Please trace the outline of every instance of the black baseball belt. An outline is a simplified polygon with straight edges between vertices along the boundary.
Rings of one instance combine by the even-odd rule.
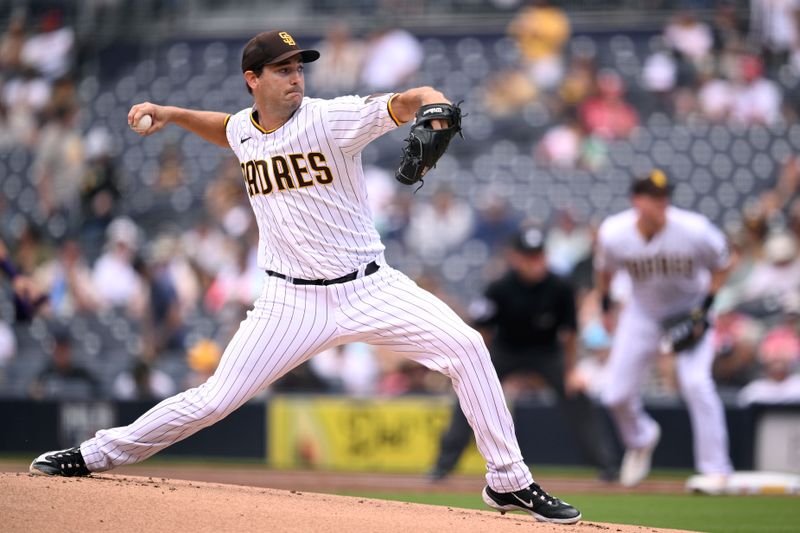
[[[270,270],[266,270],[266,273],[271,276],[286,280],[288,282],[297,285],[319,285],[324,286],[343,283],[355,280],[358,278],[359,272],[358,270],[334,279],[319,279],[311,280],[295,278],[276,272]],[[363,275],[367,276],[372,274],[379,270],[380,266],[374,261],[367,264]]]

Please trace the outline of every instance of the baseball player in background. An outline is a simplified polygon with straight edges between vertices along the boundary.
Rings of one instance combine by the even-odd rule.
[[[501,387],[480,334],[465,324],[449,307],[384,262],[383,245],[371,219],[361,162],[361,151],[372,140],[411,119],[422,105],[450,102],[430,86],[365,97],[349,96],[326,100],[304,97],[304,66],[320,57],[316,50],[301,50],[288,32],[270,31],[256,35],[243,49],[242,70],[248,91],[253,95],[254,105],[233,115],[143,103],[132,106],[127,120],[135,128],[146,114],[152,118],[152,125],[139,132],[150,136],[171,122],[219,146],[231,148],[241,163],[244,184],[259,227],[258,264],[266,273],[262,292],[226,348],[215,374],[204,384],[163,401],[128,426],[102,430],[77,448],[41,454],[30,466],[31,472],[49,475],[79,476],[141,461],[225,417],[271,383],[317,353],[340,344],[360,341],[381,346],[450,376],[464,413],[475,432],[478,446],[487,463],[487,484],[482,493],[485,503],[501,511],[522,510],[545,522],[574,523],[581,519],[579,510],[541,490],[523,461]]]
[[[615,272],[625,270],[632,281],[631,295],[620,314],[607,367],[607,381],[601,400],[609,409],[626,450],[620,470],[620,483],[632,487],[646,478],[650,470],[652,454],[660,439],[660,427],[643,409],[640,388],[648,370],[660,350],[675,352],[677,374],[681,392],[687,404],[692,426],[696,469],[703,474],[718,475],[722,482],[732,470],[728,452],[728,440],[724,410],[713,381],[711,371],[714,353],[707,315],[715,294],[725,281],[730,262],[724,235],[704,216],[671,206],[669,201],[672,185],[661,170],[653,170],[650,174],[634,180],[631,189],[632,208],[607,218],[599,229],[595,267],[607,323],[611,323],[610,283]]]

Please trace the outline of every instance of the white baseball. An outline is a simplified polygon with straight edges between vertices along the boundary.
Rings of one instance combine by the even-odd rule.
[[[146,114],[140,117],[139,121],[134,123],[132,127],[133,130],[140,134],[145,132],[151,127],[153,122],[152,119],[152,115]]]

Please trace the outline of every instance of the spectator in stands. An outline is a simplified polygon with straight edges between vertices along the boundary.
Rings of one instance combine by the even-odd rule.
[[[639,124],[638,114],[631,104],[625,101],[624,96],[625,88],[623,80],[615,71],[605,70],[599,73],[597,81],[597,94],[584,102],[579,109],[579,116],[586,131],[590,134],[607,140],[622,139],[628,138]]]
[[[574,110],[568,110],[562,122],[549,128],[544,134],[535,148],[534,153],[537,160],[545,164],[562,169],[574,169],[581,166],[585,137],[585,131]]]
[[[407,85],[422,65],[424,57],[422,45],[416,37],[406,30],[399,28],[383,27],[369,36],[366,48],[366,54],[361,75],[361,84],[368,92],[382,91]]]
[[[72,339],[68,328],[61,324],[55,324],[50,327],[54,345],[51,360],[39,373],[32,384],[30,390],[30,394],[34,399],[89,400],[98,398],[102,393],[102,388],[98,379],[85,368],[74,363],[72,357]]]
[[[785,229],[786,221],[784,209],[787,199],[781,196],[781,191],[778,185],[774,188],[768,188],[762,191],[758,196],[758,200],[759,208],[762,212],[770,231],[775,232],[781,232]]]
[[[33,316],[46,302],[40,288],[30,277],[20,270],[11,257],[4,243],[0,240],[0,279],[7,279],[11,289],[15,317],[17,321],[29,321]]]
[[[770,71],[775,72],[777,68],[786,63],[788,54],[797,45],[800,38],[800,32],[798,28],[800,21],[800,6],[796,0],[751,0],[750,5],[750,39],[761,47],[762,56],[766,58],[766,63]]]
[[[727,121],[733,108],[736,92],[732,83],[724,77],[714,75],[714,71],[710,69],[701,69],[698,75],[699,85],[697,93],[697,107],[700,114],[705,118],[713,122],[722,122]]]
[[[562,170],[578,168],[595,171],[607,165],[608,161],[608,146],[606,141],[597,135],[589,135],[574,109],[568,108],[565,112],[562,122],[549,128],[544,134],[534,150],[534,157],[542,163]]]
[[[746,44],[748,29],[748,19],[741,17],[735,2],[731,0],[724,0],[716,3],[713,16],[712,27],[714,50],[718,55],[730,50],[743,50]]]
[[[42,235],[41,231],[31,224],[24,223],[20,231],[16,242],[11,245],[9,252],[15,262],[19,271],[24,274],[28,275],[32,275],[38,266],[49,260],[52,256],[53,252],[49,243]]]
[[[75,37],[73,29],[62,25],[62,14],[56,9],[46,12],[41,21],[41,32],[28,38],[23,47],[21,53],[22,62],[27,66],[34,68],[51,82],[65,75],[72,69],[75,44]]]
[[[337,21],[330,25],[323,40],[315,48],[320,51],[320,59],[315,62],[314,69],[310,71],[309,80],[316,93],[323,97],[327,97],[328,93],[337,95],[342,94],[351,94],[357,89],[362,68],[367,50],[364,43],[360,40],[353,37],[346,23],[342,21]]]
[[[137,359],[129,369],[120,373],[114,380],[112,386],[112,393],[115,399],[122,400],[159,400],[174,395],[176,390],[176,385],[173,379],[166,373],[153,367],[151,363],[144,359]]]
[[[755,266],[762,261],[762,237],[760,233],[746,228],[745,224],[733,224],[725,230],[729,247],[731,262],[728,279],[718,294],[718,301],[717,312],[724,315],[734,309],[743,302],[742,291]],[[755,222],[751,218],[750,225]]]
[[[554,225],[547,231],[546,244],[548,266],[553,273],[560,276],[569,276],[575,265],[589,253],[592,247],[592,233],[589,227],[578,222],[575,214],[568,209],[561,209],[556,212]]]
[[[165,236],[161,236],[156,239],[151,248],[146,261],[136,260],[136,269],[145,287],[148,303],[148,310],[143,316],[144,335],[148,338],[157,356],[166,351],[178,351],[183,352],[185,339],[188,332],[184,322],[184,311],[179,298],[176,279],[170,269],[175,250],[171,239]]]
[[[537,88],[533,85],[525,73],[517,69],[502,69],[496,72],[490,73],[483,89],[483,106],[489,115],[496,118],[506,118],[517,113],[528,104],[536,100],[539,95]]]
[[[105,251],[97,260],[93,269],[92,280],[102,306],[124,308],[134,316],[141,316],[146,301],[145,296],[145,288],[139,275],[135,270],[133,266],[134,257],[139,245],[139,229],[133,221],[128,218],[120,217],[111,222],[107,230],[106,247]]]
[[[58,212],[71,220],[77,218],[80,205],[80,191],[82,180],[86,172],[83,138],[78,129],[77,118],[77,108],[70,106],[57,109],[53,121],[44,126],[37,144],[36,159],[33,166],[34,180],[37,185],[39,203],[42,213],[48,217]]]
[[[760,201],[749,201],[743,207],[742,218],[743,225],[740,238],[741,246],[747,251],[749,256],[761,256],[763,246],[766,241],[770,231],[771,225],[768,220],[765,208]]]
[[[472,237],[484,243],[487,247],[490,256],[495,256],[506,243],[507,236],[511,234],[518,228],[521,221],[504,197],[491,192],[482,197],[482,202],[477,211]]]
[[[7,112],[7,127],[11,129],[13,143],[27,146],[33,146],[38,130],[40,116],[50,101],[51,91],[50,85],[31,68],[23,68],[20,74],[5,81],[0,97]]]
[[[784,232],[779,232],[769,236],[764,245],[764,257],[755,264],[752,271],[743,283],[741,294],[742,301],[751,302],[768,298],[779,298],[800,288],[800,257],[798,257],[797,242],[792,235]]]
[[[101,306],[92,279],[92,273],[83,256],[80,244],[75,239],[67,238],[61,243],[56,257],[37,268],[34,277],[38,286],[45,288],[49,297],[50,309],[55,316],[62,317],[71,317],[75,315],[95,311]]]
[[[170,143],[165,145],[161,153],[158,168],[158,177],[155,184],[155,188],[159,191],[164,192],[170,192],[182,185],[185,181],[185,173],[183,167],[183,155],[178,146],[174,143]]]
[[[770,125],[777,121],[781,116],[782,93],[777,84],[773,81],[763,76],[763,66],[760,58],[750,55],[744,55],[740,57],[739,70],[739,78],[735,86],[735,95],[731,115],[732,119],[744,124],[761,124]]]
[[[678,65],[663,36],[656,36],[651,39],[649,44],[651,52],[645,59],[642,69],[642,87],[656,97],[656,109],[665,112],[671,112],[672,108],[671,100],[672,94],[677,85]]]
[[[206,217],[202,217],[197,220],[192,228],[184,233],[181,238],[181,246],[194,269],[203,290],[207,289],[223,268],[228,268],[235,264],[236,252],[236,244],[226,237],[224,233]]]
[[[440,258],[459,247],[472,232],[474,220],[472,209],[466,202],[456,197],[450,187],[441,184],[434,194],[430,202],[413,202],[411,219],[406,234],[406,241],[409,248],[422,257],[427,259]],[[436,227],[436,232],[430,229]]]
[[[522,64],[534,85],[541,90],[548,91],[556,89],[564,76],[563,49],[571,34],[570,22],[564,10],[547,0],[532,0],[518,12],[509,25],[507,32],[516,42],[521,54]]]
[[[80,110],[76,84],[71,77],[65,76],[53,81],[51,86],[50,99],[44,113],[46,119],[55,114],[58,109],[71,107]]]
[[[559,89],[558,94],[560,104],[566,109],[575,108],[592,94],[596,91],[596,67],[593,56],[585,53],[581,54],[579,53],[573,57]]]
[[[25,16],[23,11],[17,10],[10,17],[8,28],[0,38],[0,71],[6,76],[13,76],[19,73],[22,69],[22,60],[21,56],[23,47],[25,43]]]
[[[122,179],[119,168],[111,154],[111,135],[105,128],[95,127],[90,130],[85,138],[85,143],[86,166],[81,185],[81,214],[83,218],[81,226],[81,234],[85,242],[100,242],[108,226],[115,216],[119,215],[122,185]]]
[[[719,387],[729,387],[737,389],[751,381],[755,375],[756,369],[756,354],[758,342],[763,329],[757,320],[735,308],[734,296],[730,292],[720,291],[714,306],[715,318],[714,341],[715,355],[712,372],[715,381]]]
[[[668,23],[664,31],[664,38],[667,45],[676,55],[678,66],[678,84],[682,86],[690,86],[695,82],[697,70],[712,62],[713,36],[710,26],[697,18],[696,14],[690,11],[683,11]]]
[[[195,309],[203,294],[203,290],[185,251],[180,235],[164,231],[155,237],[151,251],[151,257],[162,256],[168,274],[174,284],[181,312],[184,316]]]
[[[241,194],[241,185],[242,175],[238,160],[234,158],[226,158],[220,166],[220,170],[217,176],[206,187],[204,196],[206,208],[211,216],[215,219],[230,237],[241,238],[249,229],[253,229],[254,225],[249,206],[245,206],[246,197]]]
[[[763,368],[764,377],[754,380],[743,388],[738,395],[738,400],[741,405],[748,405],[756,403],[767,404],[778,404],[791,403],[800,404],[800,375],[796,371],[796,366],[800,356],[800,338],[795,330],[784,326],[778,326],[766,334],[759,348],[759,360]]]

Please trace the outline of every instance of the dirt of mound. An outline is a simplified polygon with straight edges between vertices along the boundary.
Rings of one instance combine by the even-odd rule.
[[[315,470],[276,470],[263,465],[204,464],[200,461],[185,464],[177,463],[162,463],[149,461],[144,463],[114,469],[114,474],[229,484],[268,488],[317,492],[333,492],[365,491],[388,492],[404,491],[423,493],[433,493],[440,492],[474,494],[476,499],[485,482],[484,476],[456,474],[433,484],[425,475],[367,472],[335,472]],[[534,470],[535,479],[549,492],[557,496],[563,493],[591,493],[612,494],[648,493],[677,494],[685,492],[683,479],[649,479],[634,488],[626,488],[621,485],[584,477],[556,477],[539,474]],[[23,460],[0,460],[0,472],[28,472],[29,458]]]
[[[313,493],[148,477],[112,475],[95,475],[88,478],[52,478],[18,473],[0,473],[0,511],[3,532],[56,532],[79,531],[85,533],[113,531],[117,533],[151,531],[202,533],[206,532],[267,530],[285,532],[386,532],[447,531],[491,533],[520,532],[520,525],[537,532],[580,533],[599,532],[643,533],[673,531],[648,527],[582,522],[571,527],[539,523],[523,515],[470,510]]]

